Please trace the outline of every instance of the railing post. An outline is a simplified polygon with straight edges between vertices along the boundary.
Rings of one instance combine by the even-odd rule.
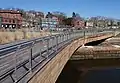
[[[73,31],[71,34],[71,39],[73,39]]]
[[[67,41],[68,39],[68,33],[66,34],[67,36]]]
[[[66,40],[68,40],[68,33],[66,33]]]
[[[47,46],[46,45],[46,41],[43,37],[42,39],[43,49],[41,47],[40,52],[41,52],[45,50],[47,50],[46,48]],[[46,58],[43,54],[42,56],[42,52],[41,55],[41,56],[45,58]]]
[[[69,39],[71,39],[71,33],[69,31]]]
[[[68,39],[70,39],[70,33],[68,31]]]
[[[49,39],[47,39],[47,59],[49,56]]]
[[[73,38],[75,38],[75,32],[73,32]]]
[[[61,34],[59,34],[59,42],[60,44],[62,40],[61,39]]]
[[[64,42],[64,33],[62,37],[62,42]]]
[[[66,41],[66,34],[64,34],[64,41]]]
[[[114,28],[114,36],[116,36],[116,30]]]
[[[32,59],[33,51],[32,47],[34,46],[34,42],[33,40],[31,47],[30,45],[30,50],[29,63],[29,70],[31,74],[32,72]]]
[[[40,56],[42,56],[42,53],[41,53],[42,52],[41,45],[40,45],[40,50],[39,50]],[[43,44],[43,41],[42,41]],[[41,44],[41,43],[40,44]]]
[[[60,44],[62,41],[62,37],[60,33]]]
[[[68,39],[70,39],[70,31],[68,34]]]
[[[40,47],[39,52],[41,57],[42,55],[41,51],[42,53],[42,48],[41,48],[43,45],[43,40],[40,41],[40,44],[39,49]],[[41,44],[42,42],[42,46]]]
[[[52,45],[51,46],[52,51],[54,51],[54,42],[53,44],[54,40],[54,37],[51,36],[52,41]]]
[[[75,37],[75,31],[74,33],[74,39]]]
[[[67,33],[65,33],[65,42],[67,39]]]
[[[84,36],[83,43],[83,47],[85,44],[85,37],[86,39],[85,35],[85,31],[84,29],[83,36]]]
[[[56,52],[58,49],[58,36],[56,34],[55,38],[56,36]]]
[[[75,32],[73,32],[73,40],[75,36]]]
[[[60,42],[60,33],[58,36],[58,45]]]
[[[17,70],[17,55],[21,46],[19,45],[18,44],[15,54],[15,58],[14,61],[15,59],[14,65],[15,63],[14,67],[15,71],[14,79],[14,83],[17,83],[17,74],[16,76]]]

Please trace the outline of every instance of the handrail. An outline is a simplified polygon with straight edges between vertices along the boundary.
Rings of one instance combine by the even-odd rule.
[[[81,30],[79,31],[67,32],[65,33],[54,35],[49,36],[40,38],[37,38],[25,41],[26,42],[19,43],[14,45],[1,48],[0,49],[0,67],[2,64],[2,60],[4,63],[4,59],[7,60],[5,59],[9,60],[10,58],[12,62],[13,60],[13,62],[7,63],[9,69],[4,71],[6,72],[4,73],[5,72],[0,73],[0,80],[1,80],[5,77],[9,75],[10,75],[13,80],[13,82],[17,82],[16,83],[25,76],[27,75],[26,72],[24,76],[17,77],[13,78],[11,74],[13,74],[13,72],[15,72],[22,66],[26,69],[27,73],[33,71],[33,61],[37,63],[36,58],[42,57],[41,58],[40,60],[43,60],[39,63],[43,63],[43,62],[48,60],[49,58],[50,57],[54,55],[51,55],[55,52],[58,52],[58,49],[62,46],[69,42],[70,41],[74,40],[76,38],[85,36],[83,34],[83,32],[86,30]],[[93,31],[91,32],[91,30],[87,30],[89,31],[86,31],[86,36],[88,32],[88,37],[89,36],[96,34],[98,35],[99,34],[109,34],[105,32],[101,33],[96,30],[97,32],[98,33],[90,34],[89,33],[93,33]],[[26,67],[26,64],[29,64],[30,66],[31,67]],[[6,67],[4,64],[2,68],[4,69],[4,66],[6,69]],[[23,54],[24,52],[25,50],[25,53],[29,53],[27,54]],[[20,59],[20,61],[16,62],[16,61]],[[38,53],[34,55],[33,55],[34,53]],[[14,64],[15,64],[15,66],[11,66]],[[110,32],[108,33],[112,33],[114,32]],[[19,49],[16,48],[20,47],[19,48]],[[59,40],[59,44],[58,42]],[[15,63],[13,63],[14,61]],[[1,70],[1,66],[0,68]],[[53,41],[50,41],[51,40]]]

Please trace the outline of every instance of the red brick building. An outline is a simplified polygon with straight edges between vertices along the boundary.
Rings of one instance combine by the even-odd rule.
[[[84,20],[80,19],[74,18],[72,22],[72,23],[74,27],[74,28],[78,29],[82,29],[85,28],[85,24]]]
[[[1,26],[0,27],[5,28],[20,28],[22,25],[22,13],[18,12],[19,11],[7,10],[0,10],[0,17],[2,18],[1,22]]]

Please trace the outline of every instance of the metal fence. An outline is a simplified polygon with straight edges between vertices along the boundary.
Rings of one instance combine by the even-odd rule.
[[[71,31],[67,31],[56,35],[53,35],[41,38],[33,39],[12,45],[5,46],[0,48],[0,83],[25,83],[29,81],[32,76],[34,76],[37,71],[38,70],[42,69],[51,59],[55,57],[57,53],[58,53],[67,45],[73,41],[78,38],[83,38],[83,36],[91,36],[95,35],[106,34],[113,33],[113,31],[108,31],[100,30],[102,31],[96,30],[80,30],[78,31],[77,30],[70,32]]]

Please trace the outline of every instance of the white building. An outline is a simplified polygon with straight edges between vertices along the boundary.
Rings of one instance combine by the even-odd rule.
[[[42,27],[51,28],[55,28],[58,23],[58,18],[57,20],[54,16],[54,18],[42,18]]]
[[[90,21],[88,21],[87,23],[86,21],[86,26],[89,27],[93,27],[94,23]]]

